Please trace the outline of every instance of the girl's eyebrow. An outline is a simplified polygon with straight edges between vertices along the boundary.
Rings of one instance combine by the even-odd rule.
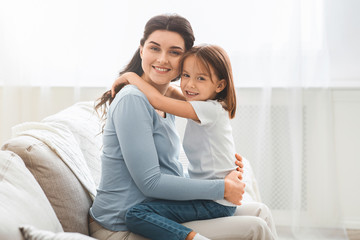
[[[182,48],[178,46],[171,46],[170,49],[178,49],[182,51],[184,51],[183,48]],[[160,47],[161,45],[159,43],[152,41],[148,42],[156,45]]]
[[[205,76],[209,77],[209,74],[206,72],[198,72],[195,74],[201,76]],[[187,73],[189,72],[185,69],[183,69],[182,73]]]

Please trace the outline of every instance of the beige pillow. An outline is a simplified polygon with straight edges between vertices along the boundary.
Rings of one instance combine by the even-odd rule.
[[[94,240],[96,239],[79,233],[68,233],[70,232],[64,233],[65,232],[60,233],[56,233],[49,231],[36,229],[35,227],[28,225],[24,225],[19,228],[24,238],[24,240]]]
[[[22,136],[11,139],[3,145],[3,149],[12,151],[19,155],[23,160],[27,167],[33,175],[45,193],[51,204],[65,232],[78,232],[84,234],[89,235],[88,224],[88,211],[92,203],[91,199],[89,195],[72,172],[62,160],[46,145],[42,142],[30,136]]]
[[[23,239],[19,230],[19,226],[23,224],[30,224],[39,228],[55,232],[62,232],[63,230],[59,221],[56,216],[54,211],[40,186],[30,172],[26,167],[21,158],[15,154],[9,151],[0,151],[0,234],[0,239],[4,239],[19,240]]]

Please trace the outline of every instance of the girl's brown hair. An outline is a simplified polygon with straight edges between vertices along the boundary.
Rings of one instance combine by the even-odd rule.
[[[195,56],[206,69],[211,77],[211,67],[219,79],[224,79],[226,82],[226,87],[220,92],[214,98],[225,103],[224,108],[229,112],[229,116],[231,119],[235,117],[236,107],[236,97],[235,88],[233,80],[232,68],[231,65],[230,60],[225,50],[218,46],[214,45],[199,45],[201,46],[196,46],[191,49],[184,54],[180,63],[182,73],[183,69],[183,64],[187,57],[191,56]]]
[[[183,17],[176,14],[164,14],[162,15],[154,16],[146,23],[142,39],[140,41],[140,45],[143,46],[145,42],[151,34],[157,30],[165,30],[177,33],[181,35],[184,40],[185,44],[185,51],[189,50],[193,46],[195,39],[193,31],[191,26],[188,20]],[[140,76],[143,74],[142,61],[140,55],[140,46],[135,53],[130,61],[120,73],[120,76],[127,72],[134,72]],[[94,109],[98,112],[101,111],[101,118],[105,118],[107,110],[108,105],[110,105],[113,100],[111,96],[111,90],[108,90],[98,99]],[[120,91],[126,84],[122,84],[115,89],[116,93]],[[178,76],[174,81],[179,79]]]

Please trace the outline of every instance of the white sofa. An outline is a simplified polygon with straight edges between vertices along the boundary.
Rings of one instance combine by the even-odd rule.
[[[13,128],[13,137],[3,144],[0,153],[0,239],[35,239],[40,235],[48,236],[50,239],[89,239],[88,216],[88,211],[92,203],[92,198],[89,192],[93,192],[99,183],[101,168],[100,155],[102,143],[101,130],[101,123],[93,108],[94,102],[80,102],[54,115],[47,117],[40,122],[23,123]],[[244,201],[260,201],[257,185],[250,164],[245,160],[245,167],[244,180],[247,186]],[[229,224],[233,216],[216,222],[211,220],[191,222],[189,226],[200,229],[217,229]]]

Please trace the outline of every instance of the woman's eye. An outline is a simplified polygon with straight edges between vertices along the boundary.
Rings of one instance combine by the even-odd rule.
[[[151,50],[157,51],[161,50],[157,47],[150,47]]]
[[[181,55],[181,53],[177,51],[170,51],[170,54],[177,56]]]

